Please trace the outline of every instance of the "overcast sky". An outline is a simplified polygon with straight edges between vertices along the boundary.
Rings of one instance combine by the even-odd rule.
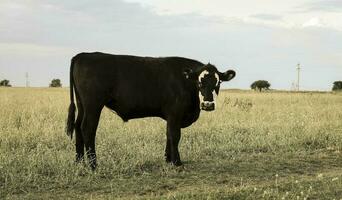
[[[342,0],[288,0],[284,1],[266,0],[174,0],[170,1],[162,0],[85,0],[81,1],[59,0],[0,0],[0,79],[9,79],[14,86],[25,86],[25,72],[29,72],[30,86],[47,86],[53,78],[60,78],[65,86],[69,85],[69,67],[71,57],[80,52],[91,51],[100,51],[117,54],[129,54],[145,56],[180,56],[192,58],[205,63],[209,62],[217,66],[220,71],[235,69],[238,75],[231,82],[223,84],[225,88],[248,88],[253,81],[260,79],[268,80],[274,89],[291,89],[291,85],[296,79],[296,66],[299,61],[302,67],[301,76],[302,90],[330,90],[334,81],[342,79]]]

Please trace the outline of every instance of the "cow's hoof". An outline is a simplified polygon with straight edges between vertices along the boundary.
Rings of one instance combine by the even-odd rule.
[[[78,164],[79,163],[83,163],[84,162],[84,158],[83,155],[76,155],[75,163]]]
[[[91,165],[90,167],[93,172],[96,171],[97,166]]]
[[[172,161],[171,164],[175,166],[182,166],[183,165],[181,161],[179,160],[177,161]]]
[[[171,163],[172,162],[170,157],[165,156],[165,160],[167,163]]]
[[[91,162],[90,161],[89,166],[93,172],[94,171],[95,171],[97,167],[97,163],[95,162]]]

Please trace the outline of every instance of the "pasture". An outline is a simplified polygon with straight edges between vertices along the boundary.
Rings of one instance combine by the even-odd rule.
[[[165,133],[165,122],[157,118],[145,118],[124,123],[120,118],[105,108],[102,113],[96,139],[99,168],[93,173],[85,165],[74,165],[75,154],[74,141],[67,137],[64,131],[69,101],[69,89],[25,88],[0,88],[0,199],[160,199],[342,199],[342,93],[290,93],[282,92],[222,91],[218,98],[218,108],[213,112],[202,112],[199,120],[190,127],[182,130],[182,138],[180,144],[180,151],[184,166],[174,167],[164,163]]]

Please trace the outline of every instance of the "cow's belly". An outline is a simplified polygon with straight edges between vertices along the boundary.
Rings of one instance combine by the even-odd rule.
[[[106,107],[107,107],[117,114],[117,115],[121,117],[123,121],[127,122],[128,120],[140,118],[151,117],[159,117],[165,120],[166,120],[166,116],[159,110],[157,109],[155,110],[151,109],[147,110],[141,109],[142,110],[131,109],[127,110],[114,107],[113,107],[106,105]],[[184,113],[182,119],[181,128],[185,128],[189,126],[193,123],[199,118],[200,111],[199,109],[192,112]]]
[[[162,113],[159,108],[154,108],[145,106],[131,106],[133,105],[128,106],[123,104],[124,105],[118,105],[114,102],[109,102],[111,103],[106,104],[106,106],[118,115],[124,120],[122,121],[127,121],[131,119],[134,119],[148,117],[159,117],[164,118],[163,114]]]

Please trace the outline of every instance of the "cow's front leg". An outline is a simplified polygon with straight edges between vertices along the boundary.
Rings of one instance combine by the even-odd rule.
[[[171,161],[171,157],[170,146],[171,146],[169,141],[171,140],[167,139],[166,142],[165,155],[165,159],[167,163],[170,163]]]
[[[180,140],[181,135],[181,131],[179,123],[176,123],[176,122],[172,120],[168,120],[167,123],[167,137],[166,152],[165,150],[166,156],[166,161],[169,162],[170,162],[176,166],[178,166],[182,165],[182,162],[181,162],[179,153],[178,149],[178,145]]]

